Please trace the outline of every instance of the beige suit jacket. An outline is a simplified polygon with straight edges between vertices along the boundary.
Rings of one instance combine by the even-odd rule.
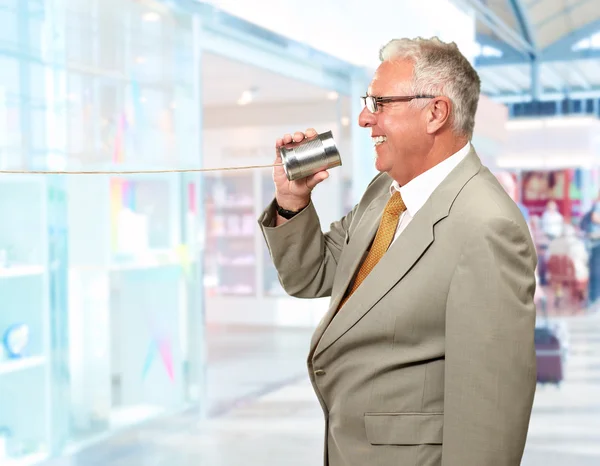
[[[313,203],[292,219],[276,228],[273,202],[258,220],[285,291],[299,298],[331,297],[330,308],[314,333],[308,358],[309,375],[325,415],[325,465],[334,466],[519,466],[526,438],[536,383],[536,367],[534,342],[535,308],[534,304],[536,252],[521,212],[472,150],[434,192],[354,294],[337,315],[335,311],[374,236],[390,192],[391,177],[383,173],[374,178],[355,209],[323,233]]]

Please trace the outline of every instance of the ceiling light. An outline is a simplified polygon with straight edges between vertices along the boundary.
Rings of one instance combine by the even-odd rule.
[[[548,169],[579,168],[590,168],[594,163],[593,156],[583,153],[546,153],[542,154],[532,153],[518,153],[514,154],[506,154],[501,156],[496,159],[496,164],[499,168],[514,169]]]
[[[327,99],[330,100],[337,100],[339,96],[339,94],[335,91],[330,91],[327,95]]]
[[[568,127],[572,127],[591,126],[596,119],[591,117],[576,117],[556,118],[557,117],[548,119],[545,123],[548,128]]]
[[[543,128],[544,124],[541,119],[524,119],[520,120],[518,119],[516,120],[510,120],[505,123],[505,128],[508,130],[514,130],[535,129],[539,129]]]
[[[350,119],[347,117],[345,116],[341,118],[341,122],[342,126],[349,126],[350,122]]]
[[[520,119],[510,120],[504,124],[507,130],[527,130],[547,128],[585,127],[590,126],[598,119],[591,117],[577,116],[579,117],[557,117],[537,119]]]
[[[244,91],[242,93],[241,97],[237,100],[238,105],[246,105],[250,103],[254,98],[256,93],[256,88],[252,88],[252,89]]]
[[[148,22],[156,22],[160,20],[160,16],[157,12],[151,11],[143,14],[142,17],[143,21]]]

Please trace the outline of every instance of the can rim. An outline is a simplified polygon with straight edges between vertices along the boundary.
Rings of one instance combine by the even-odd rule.
[[[284,170],[286,177],[289,181],[292,181],[290,177],[290,173],[288,170],[288,165],[292,164],[291,160],[291,157],[288,156],[292,153],[293,153],[293,149],[286,149],[285,147],[281,147],[279,151],[281,156]]]

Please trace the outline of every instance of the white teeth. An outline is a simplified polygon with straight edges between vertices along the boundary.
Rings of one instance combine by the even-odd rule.
[[[388,137],[384,136],[378,136],[372,138],[374,145],[376,146],[386,141]]]

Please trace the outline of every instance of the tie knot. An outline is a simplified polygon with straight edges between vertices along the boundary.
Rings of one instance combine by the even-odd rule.
[[[406,207],[399,191],[395,190],[388,202],[386,206],[385,211],[393,215],[397,216],[401,214],[406,208]]]

